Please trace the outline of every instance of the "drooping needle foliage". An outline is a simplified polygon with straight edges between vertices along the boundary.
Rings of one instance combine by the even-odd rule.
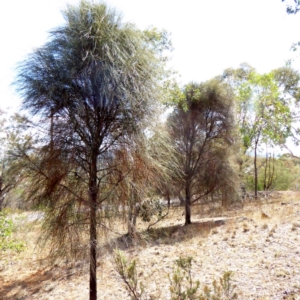
[[[32,183],[29,196],[46,209],[46,229],[59,249],[75,254],[80,250],[87,248],[90,252],[90,299],[96,299],[97,226],[102,222],[101,213],[106,205],[114,205],[113,190],[124,177],[115,158],[120,149],[126,149],[132,134],[140,132],[146,120],[151,118],[162,92],[161,82],[164,76],[164,62],[163,51],[170,46],[167,35],[152,28],[144,32],[139,30],[132,24],[124,23],[116,12],[103,4],[95,4],[83,1],[76,7],[71,5],[64,11],[65,25],[50,32],[50,40],[42,47],[35,50],[19,67],[16,84],[23,99],[23,107],[36,117],[41,133],[38,152],[25,154],[32,163]],[[89,243],[85,245],[83,233],[88,234]],[[114,182],[109,180],[114,173]]]

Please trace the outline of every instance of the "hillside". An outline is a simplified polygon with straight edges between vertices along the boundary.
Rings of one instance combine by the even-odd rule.
[[[133,242],[124,236],[116,235],[108,237],[102,248],[98,263],[98,299],[130,299],[122,280],[115,270],[112,248],[120,247],[129,259],[136,259],[139,277],[144,284],[149,299],[170,299],[169,280],[168,274],[172,274],[174,267],[174,261],[180,257],[193,256],[192,272],[194,280],[198,279],[202,286],[206,284],[211,285],[212,280],[220,278],[224,271],[234,271],[233,283],[237,285],[236,291],[239,295],[239,299],[258,299],[262,300],[273,299],[300,299],[300,192],[276,192],[271,198],[248,202],[241,208],[226,210],[215,207],[193,207],[193,224],[187,227],[183,226],[182,208],[174,208],[166,219],[158,224],[150,233],[140,233]],[[40,221],[32,222],[34,214],[28,212],[11,215],[18,226],[17,237],[25,241],[28,248],[19,254],[7,251],[0,253],[0,299],[7,300],[25,299],[41,300],[88,299],[88,276],[86,272],[87,264],[79,261],[73,269],[67,262],[60,262],[50,267],[44,259],[45,253],[34,246],[40,229]],[[142,232],[144,224],[138,223],[138,230]]]

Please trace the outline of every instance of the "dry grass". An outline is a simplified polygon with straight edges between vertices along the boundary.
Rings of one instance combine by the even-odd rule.
[[[130,299],[114,268],[112,254],[114,248],[119,247],[132,259],[137,259],[140,280],[144,282],[148,295],[155,299],[170,299],[168,274],[172,273],[175,260],[182,256],[193,256],[193,276],[203,284],[210,284],[212,280],[221,276],[224,271],[230,270],[234,272],[234,280],[240,293],[240,299],[300,299],[300,194],[295,192],[277,193],[277,198],[255,202],[246,203],[243,208],[232,210],[215,209],[199,206],[193,207],[193,225],[183,226],[182,208],[173,209],[168,217],[149,231],[145,231],[146,225],[139,221],[136,239],[131,239],[125,235],[111,234],[107,239],[103,238],[98,263],[98,289],[99,299]],[[34,248],[40,229],[39,222],[30,225],[27,220],[27,214],[16,217],[19,225],[18,237],[26,241],[28,250],[19,254],[5,252],[0,254],[0,299],[7,300],[25,299],[39,300],[88,299],[88,280],[86,264],[79,262],[73,267],[68,261],[62,261],[53,266],[48,266],[44,258],[47,252]],[[125,229],[119,221],[114,229],[124,233]]]

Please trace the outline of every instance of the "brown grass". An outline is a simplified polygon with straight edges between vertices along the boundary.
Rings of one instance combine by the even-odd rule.
[[[230,270],[234,272],[234,280],[238,287],[241,299],[300,299],[300,194],[295,192],[278,193],[276,198],[256,202],[252,201],[245,204],[243,208],[232,210],[197,206],[193,207],[193,224],[183,227],[183,208],[174,208],[167,218],[147,232],[145,224],[138,220],[138,231],[134,239],[124,235],[126,227],[120,222],[114,228],[122,234],[110,234],[107,238],[101,237],[102,241],[98,263],[98,289],[99,299],[130,299],[114,268],[112,256],[114,248],[122,249],[130,259],[137,259],[140,280],[145,284],[148,295],[155,299],[170,299],[168,274],[172,273],[175,260],[182,256],[193,256],[193,276],[204,285],[221,276],[224,271]],[[15,217],[19,227],[17,237],[26,241],[28,250],[19,254],[7,252],[0,253],[0,299],[7,300],[25,299],[39,300],[88,299],[88,285],[87,266],[83,261],[72,265],[66,261],[60,261],[55,265],[49,266],[45,258],[47,252],[35,247],[40,231],[40,223],[28,224],[26,212]]]

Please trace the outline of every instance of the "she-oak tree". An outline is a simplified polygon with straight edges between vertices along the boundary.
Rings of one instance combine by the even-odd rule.
[[[103,4],[95,4],[82,1],[78,7],[69,6],[63,13],[66,22],[65,25],[52,31],[48,42],[42,47],[34,51],[19,67],[16,85],[23,99],[23,107],[38,119],[37,126],[44,131],[33,156],[32,150],[19,154],[27,157],[32,177],[29,198],[46,207],[47,232],[54,240],[58,240],[62,252],[68,251],[76,254],[78,249],[83,246],[82,231],[88,233],[90,265],[90,299],[97,299],[97,278],[96,274],[97,244],[97,228],[101,222],[100,213],[105,201],[110,198],[115,186],[122,180],[124,175],[119,172],[114,157],[114,151],[128,143],[128,137],[139,131],[144,121],[151,116],[162,90],[160,83],[164,75],[164,63],[163,52],[170,47],[167,35],[154,29],[142,32],[132,24],[122,23],[118,14]],[[114,171],[115,184],[108,181]],[[112,207],[114,203],[108,202]]]
[[[191,84],[185,87],[182,99],[168,119],[169,130],[172,143],[177,154],[177,164],[179,167],[178,181],[179,181],[185,196],[185,224],[191,224],[191,205],[202,197],[216,191],[223,190],[224,193],[235,193],[234,187],[235,185],[234,180],[228,184],[225,180],[235,177],[235,172],[231,167],[228,159],[230,155],[230,150],[235,142],[235,127],[233,103],[234,99],[232,91],[229,86],[217,79],[214,79],[201,84]]]

